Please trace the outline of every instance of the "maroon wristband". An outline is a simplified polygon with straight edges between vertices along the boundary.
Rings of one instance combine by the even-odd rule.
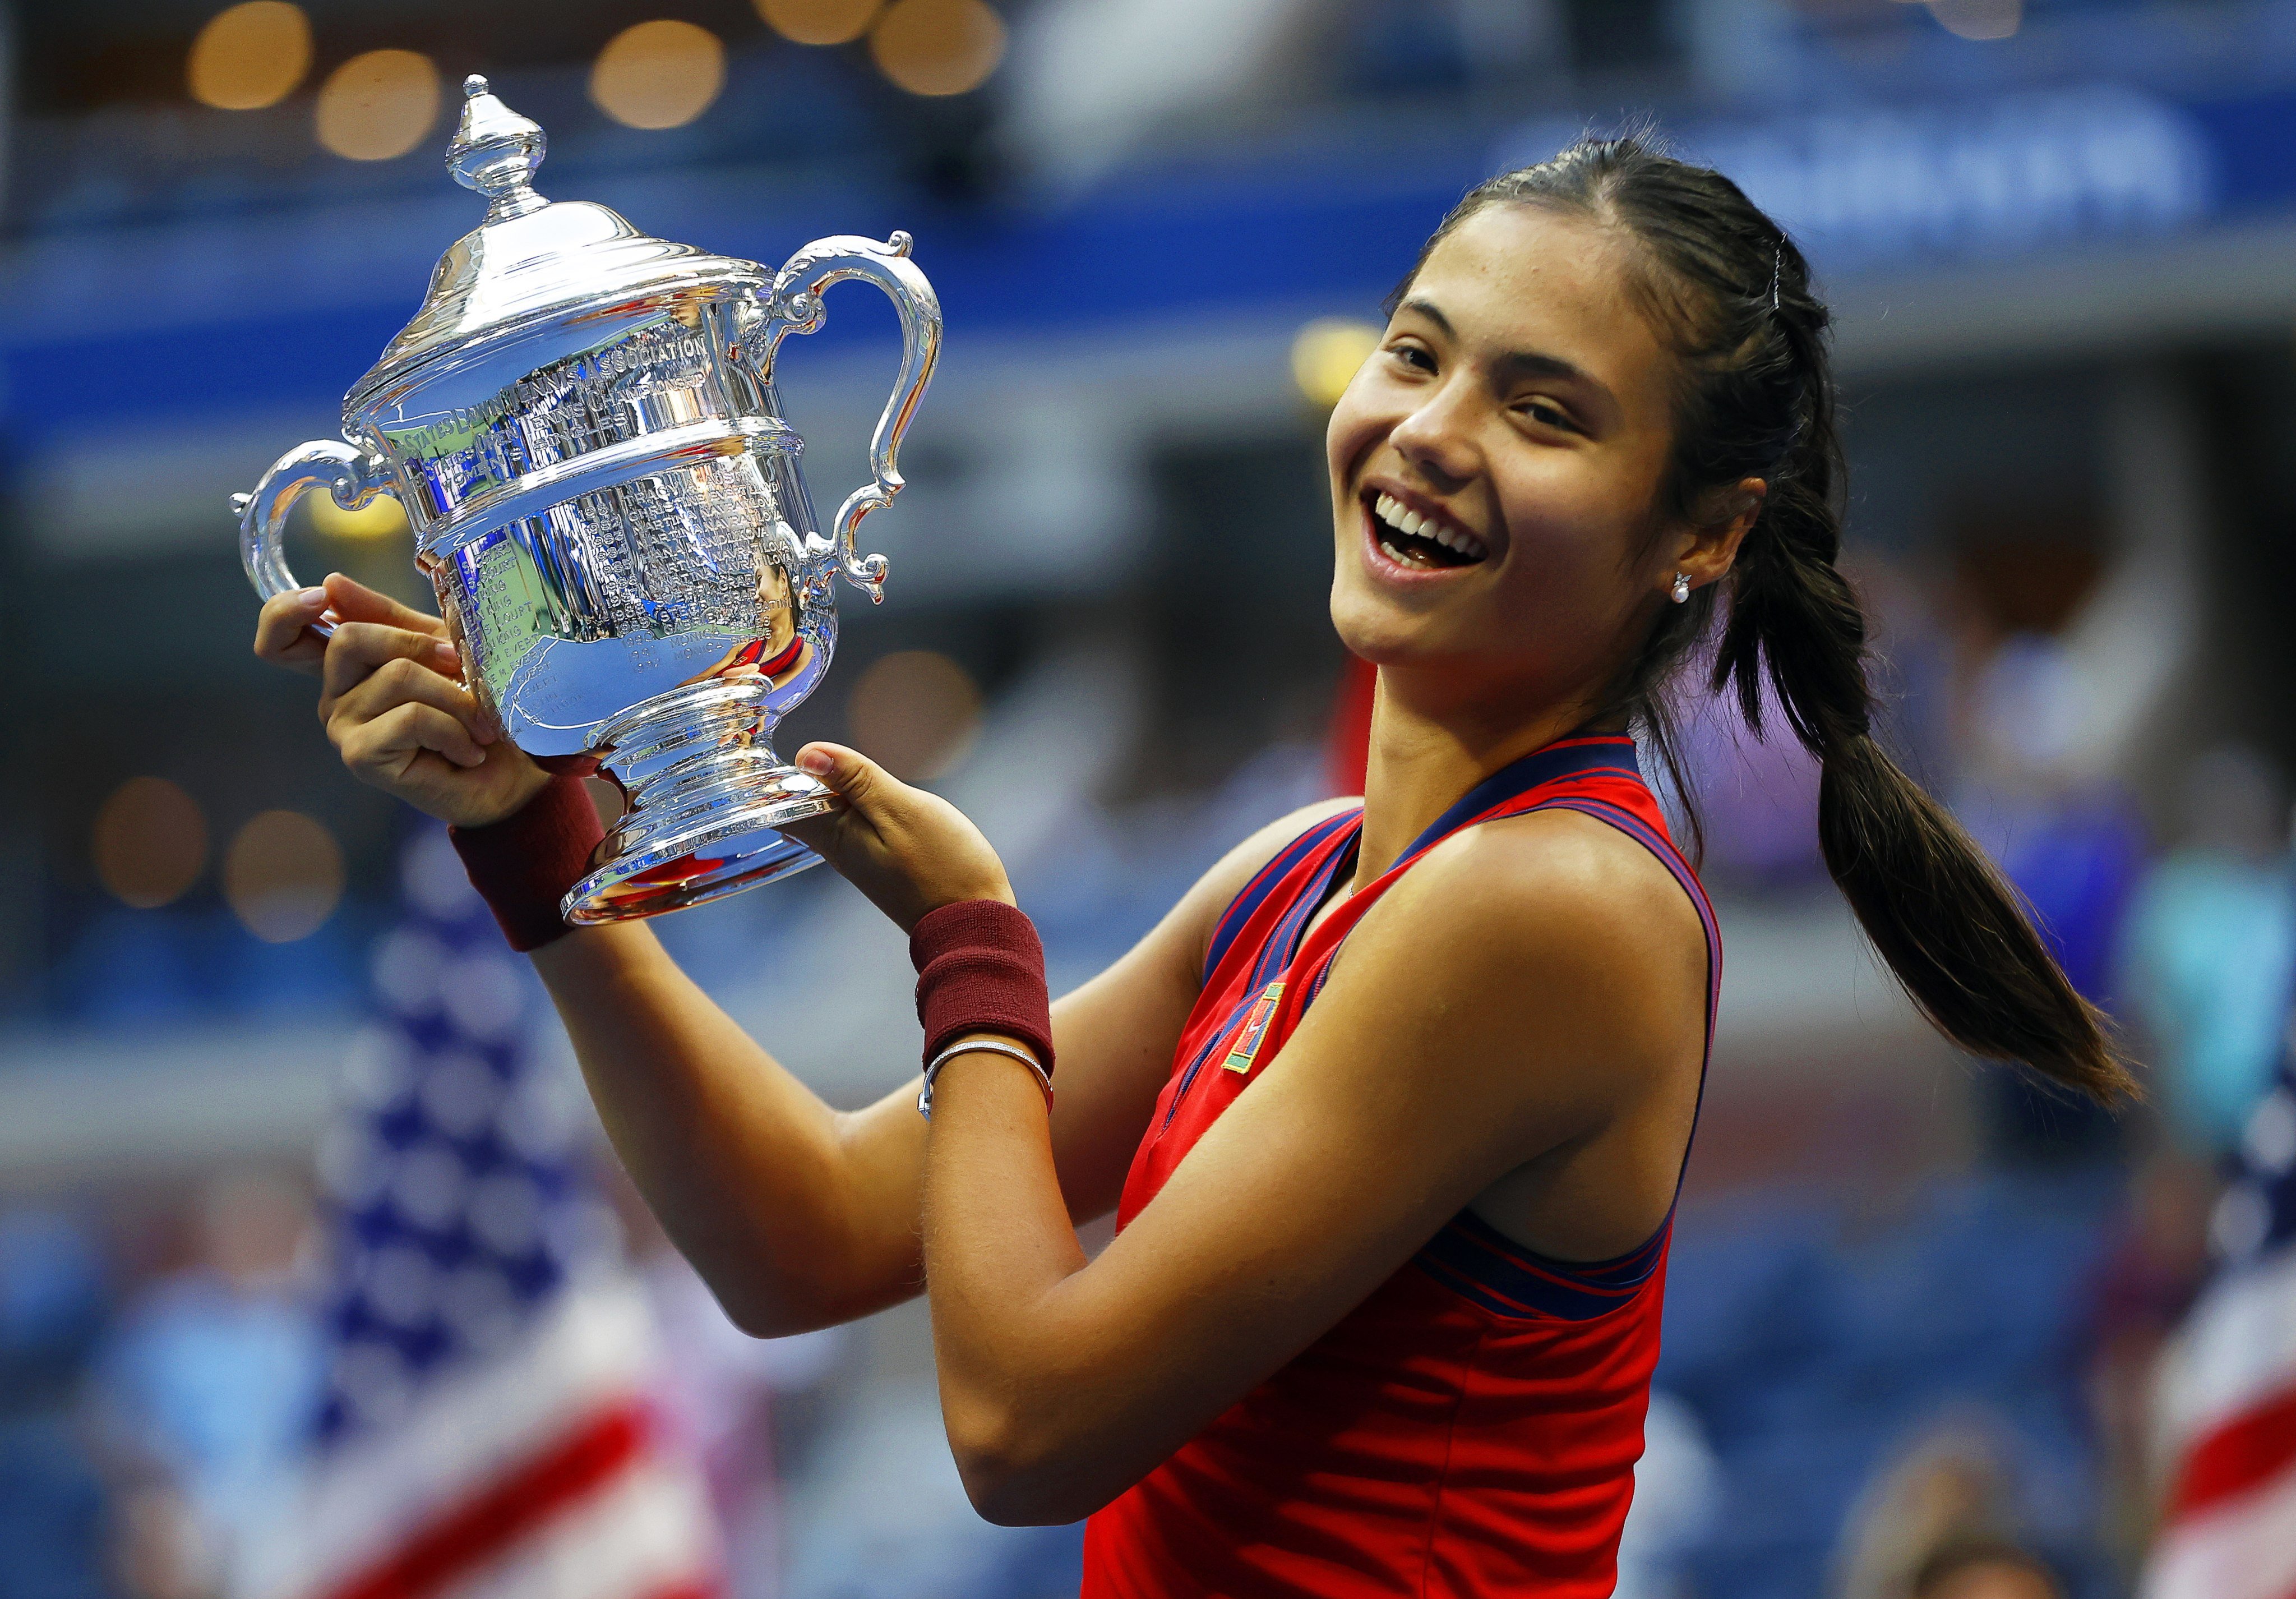
[[[473,885],[488,905],[512,948],[522,952],[540,948],[570,932],[559,908],[564,894],[590,870],[593,852],[604,833],[581,778],[568,771],[554,777],[525,808],[500,822],[474,828],[449,828],[449,836]]]
[[[1034,1051],[1048,1075],[1054,1064],[1042,944],[1031,920],[1015,907],[993,900],[972,900],[942,907],[922,917],[912,931],[909,952],[919,975],[916,992],[918,1014],[925,1033],[923,1059],[929,1062],[958,1037],[975,1031],[996,1032],[1017,1039]]]

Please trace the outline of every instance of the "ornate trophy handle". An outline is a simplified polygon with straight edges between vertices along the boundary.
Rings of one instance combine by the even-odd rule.
[[[387,464],[341,441],[315,441],[298,447],[276,461],[265,474],[253,493],[233,496],[233,507],[240,515],[242,565],[255,589],[264,599],[301,587],[287,565],[282,546],[285,520],[292,506],[307,490],[322,484],[330,488],[336,504],[346,510],[357,510],[387,490]],[[309,624],[321,636],[330,636],[333,628],[322,621]]]
[[[816,332],[824,323],[823,290],[833,284],[856,277],[875,284],[894,301],[905,336],[903,362],[893,390],[873,435],[871,453],[873,481],[848,496],[836,513],[832,537],[846,579],[880,603],[888,564],[882,555],[860,556],[855,532],[863,515],[889,505],[904,482],[896,465],[897,450],[938,361],[943,323],[938,297],[925,276],[906,259],[913,241],[906,232],[896,232],[883,243],[858,235],[835,235],[807,244],[780,269],[765,306],[751,357],[759,374],[770,375],[773,354],[784,334]]]

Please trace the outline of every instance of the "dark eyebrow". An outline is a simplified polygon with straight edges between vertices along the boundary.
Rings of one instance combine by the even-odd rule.
[[[1603,385],[1577,366],[1558,357],[1536,352],[1516,351],[1500,356],[1491,365],[1503,380],[1528,376],[1551,377],[1586,383],[1607,394]],[[1447,318],[1432,302],[1420,297],[1404,301],[1396,309],[1415,313],[1434,324],[1447,338],[1456,339],[1456,332]]]
[[[1509,350],[1490,361],[1491,375],[1503,388],[1529,378],[1546,378],[1575,384],[1580,395],[1580,421],[1600,435],[1619,423],[1624,411],[1618,398],[1604,383],[1572,362],[1548,353]],[[1445,338],[1456,342],[1458,334],[1447,317],[1431,301],[1415,296],[1398,303],[1396,313],[1411,312],[1433,324]]]
[[[1403,301],[1396,309],[1398,314],[1406,311],[1413,312],[1433,323],[1447,337],[1456,337],[1456,331],[1446,316],[1431,302],[1420,297]]]

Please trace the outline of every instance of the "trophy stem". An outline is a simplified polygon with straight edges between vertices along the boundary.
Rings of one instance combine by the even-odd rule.
[[[772,687],[763,680],[712,680],[668,691],[631,708],[600,727],[591,741],[603,769],[624,791],[628,809],[601,847],[601,862],[565,896],[561,911],[575,925],[646,917],[693,905],[819,864],[818,854],[777,830],[787,824],[840,809],[842,803],[828,787],[782,760],[770,745],[766,704]]]

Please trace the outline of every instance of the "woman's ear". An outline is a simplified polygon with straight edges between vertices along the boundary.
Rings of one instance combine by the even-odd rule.
[[[1730,571],[1740,546],[1758,519],[1767,496],[1767,484],[1765,479],[1751,477],[1713,490],[1701,500],[1699,518],[1684,529],[1673,567],[1688,577],[1693,589],[1717,581]]]

